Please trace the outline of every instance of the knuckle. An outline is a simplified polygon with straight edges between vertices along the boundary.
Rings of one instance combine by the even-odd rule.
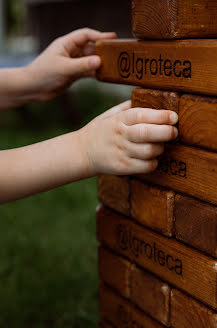
[[[125,156],[121,156],[120,159],[120,161],[119,161],[122,168],[124,169],[128,168],[129,164],[129,158]]]
[[[88,27],[86,27],[82,29],[84,34],[88,37],[90,34],[91,33],[94,31],[90,28]]]
[[[124,136],[126,131],[124,124],[120,123],[122,122],[117,122],[115,129],[115,134],[120,136]]]
[[[149,130],[147,125],[143,124],[144,125],[140,125],[138,128],[139,139],[142,141],[148,139],[149,135]]]
[[[124,174],[122,173],[127,173],[128,171],[129,165],[130,167],[129,159],[125,156],[120,156],[117,163],[116,167],[118,170],[118,172]]]
[[[169,112],[165,110],[163,111],[159,111],[160,113],[160,118],[162,122],[169,122],[170,120]]]
[[[53,45],[57,45],[63,42],[63,36],[59,37],[58,37],[53,41]]]
[[[137,110],[133,113],[134,115],[136,123],[137,122],[142,122],[143,120],[144,115],[143,114],[141,110]]]
[[[122,142],[119,141],[117,144],[117,147],[119,151],[123,154],[124,153],[126,153],[127,149],[126,145]]]
[[[87,33],[90,31],[90,28],[86,27],[83,27],[81,30],[82,32]]]
[[[122,112],[123,121],[124,121],[128,124],[130,124],[133,120],[133,116],[134,114],[131,108],[127,110]]]

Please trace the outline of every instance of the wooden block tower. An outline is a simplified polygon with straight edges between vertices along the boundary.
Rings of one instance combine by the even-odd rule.
[[[179,114],[179,142],[167,144],[164,155],[160,157],[158,169],[152,174],[122,177],[118,176],[100,176],[98,186],[99,199],[102,203],[97,213],[99,247],[100,301],[101,328],[217,328],[217,96],[217,10],[217,0],[132,0],[133,34],[141,40],[128,40],[100,41],[97,46],[97,54],[101,56],[103,64],[98,74],[100,81],[137,85],[132,94],[133,107],[138,107],[173,110]]]

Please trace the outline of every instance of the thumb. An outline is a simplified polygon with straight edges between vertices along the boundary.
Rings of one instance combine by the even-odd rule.
[[[85,56],[85,57],[69,59],[68,62],[70,68],[69,69],[70,73],[73,75],[79,76],[89,72],[92,71],[96,70],[100,67],[101,63],[101,60],[99,56],[93,55],[91,56]]]

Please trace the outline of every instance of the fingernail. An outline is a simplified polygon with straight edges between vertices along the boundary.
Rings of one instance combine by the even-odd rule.
[[[175,126],[174,128],[174,138],[177,138],[178,136],[178,130]]]
[[[171,123],[175,124],[175,122],[176,124],[178,120],[178,116],[177,113],[173,112],[170,114],[170,117]]]
[[[100,63],[101,65],[101,61],[100,57],[96,56],[90,59],[92,60],[90,62],[91,66],[93,69],[99,67]]]

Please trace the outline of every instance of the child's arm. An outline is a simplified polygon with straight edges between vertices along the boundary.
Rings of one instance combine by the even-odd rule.
[[[178,119],[177,113],[162,110],[142,109],[130,109],[131,103],[132,102],[128,101],[106,112],[95,119],[82,129],[47,141],[17,149],[0,151],[0,202],[3,203],[21,198],[78,180],[94,176],[100,173],[123,174],[147,173],[157,168],[157,161],[155,158],[163,152],[163,142],[174,139],[177,135],[177,128],[170,126],[176,123]]]
[[[70,33],[56,40],[34,61],[29,65],[23,68],[11,69],[4,69],[0,70],[0,109],[5,109],[20,106],[32,101],[44,101],[52,99],[61,93],[71,85],[76,80],[82,77],[87,76],[94,77],[96,70],[101,65],[100,57],[94,55],[95,49],[95,41],[102,39],[109,39],[117,37],[115,33],[103,33],[93,30],[85,28]]]

